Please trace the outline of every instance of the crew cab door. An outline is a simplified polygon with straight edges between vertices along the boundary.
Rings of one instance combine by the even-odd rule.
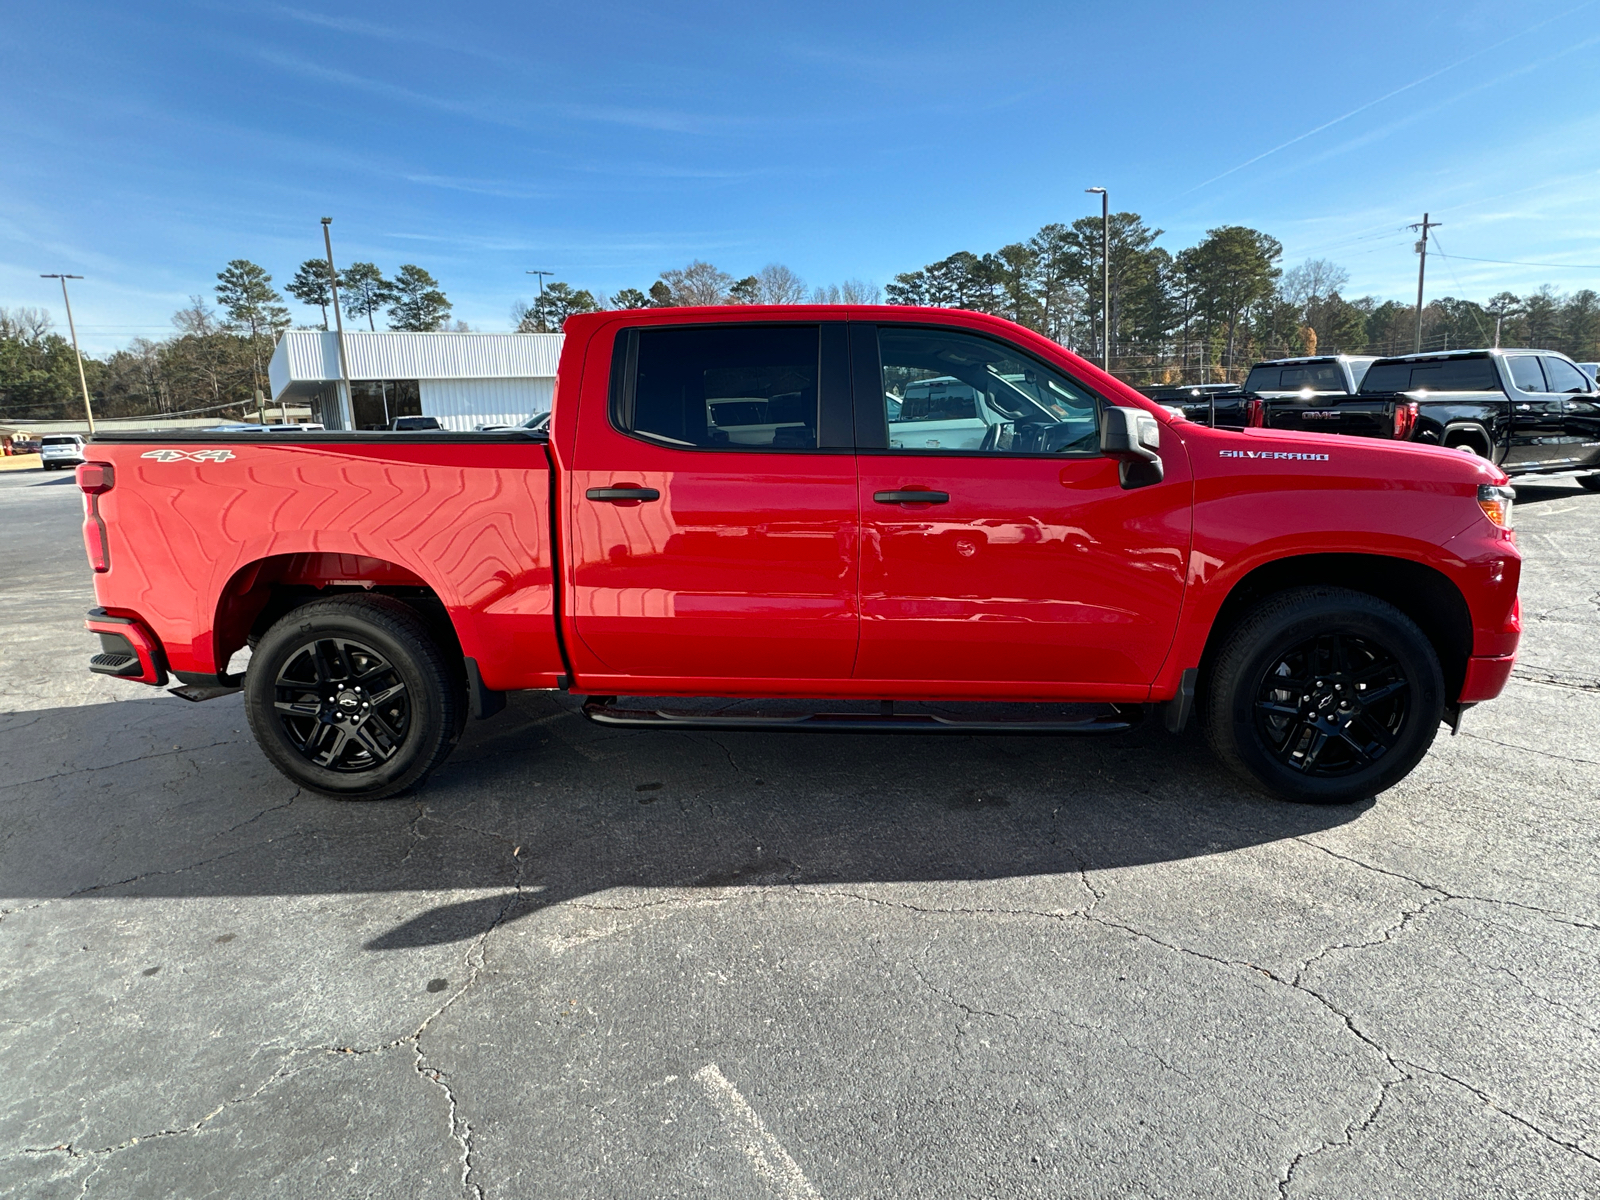
[[[1510,380],[1507,391],[1510,399],[1510,445],[1503,465],[1524,467],[1557,463],[1565,457],[1565,405],[1563,396],[1552,392],[1546,380],[1537,354],[1506,354],[1505,361]]]
[[[622,329],[612,348],[608,388],[589,384],[597,363],[587,363],[567,502],[571,505],[571,620],[580,644],[570,647],[579,674],[652,679],[664,690],[688,680],[824,680],[849,678],[857,643],[856,552],[858,521],[844,323],[663,325]]]
[[[1116,462],[1098,453],[1099,400],[1081,384],[1016,346],[955,328],[855,324],[851,332],[862,512],[861,641],[856,679],[914,683],[934,695],[941,680],[959,684],[950,691],[1003,696],[1009,683],[1040,684],[1126,686],[1132,699],[1153,681],[1172,641],[1183,591],[1191,521],[1190,473],[1183,447],[1168,441],[1163,483],[1124,490]],[[1004,417],[974,450],[917,447],[904,400],[923,380],[957,378]],[[898,413],[893,440],[886,417]]]
[[[1563,402],[1563,457],[1577,467],[1600,463],[1600,396],[1593,382],[1570,361],[1546,354],[1542,359],[1547,383],[1551,391],[1560,394]]]

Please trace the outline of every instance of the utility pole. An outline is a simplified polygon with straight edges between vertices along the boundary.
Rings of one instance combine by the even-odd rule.
[[[321,222],[324,232],[329,281],[335,315],[337,348],[342,389],[341,420],[352,431],[355,427],[351,387],[348,371],[341,312],[337,287],[337,274],[332,253],[330,228],[332,218],[322,217]]]
[[[1111,358],[1111,307],[1109,287],[1109,197],[1107,189],[1100,187],[1092,187],[1084,190],[1090,194],[1100,194],[1102,199],[1102,365],[1104,370],[1109,374]]]
[[[553,271],[537,270],[530,270],[525,273],[538,277],[538,282],[540,299],[539,308],[539,319],[542,324],[545,317],[543,278],[547,276],[554,275]]]
[[[41,274],[40,278],[54,278],[60,280],[72,342],[77,362],[89,431],[92,436],[95,432],[95,426],[82,358],[77,341],[66,281],[70,279],[82,279],[82,276],[65,274]]]
[[[1409,228],[1421,231],[1421,236],[1415,247],[1420,256],[1419,263],[1419,275],[1416,311],[1415,352],[1420,353],[1422,348],[1423,306],[1426,254],[1429,229],[1441,227],[1442,223],[1430,222],[1429,214],[1425,212],[1423,222],[1410,225]]]

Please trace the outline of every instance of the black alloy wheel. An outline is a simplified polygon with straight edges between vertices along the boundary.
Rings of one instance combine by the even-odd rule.
[[[1231,631],[1211,667],[1204,708],[1208,740],[1220,761],[1255,785],[1281,798],[1310,803],[1346,803],[1368,798],[1398,783],[1416,766],[1431,744],[1443,715],[1444,683],[1437,653],[1422,629],[1396,607],[1367,593],[1315,585],[1288,590],[1264,600]]]
[[[368,595],[317,600],[289,611],[261,637],[253,652],[244,687],[247,714],[258,745],[278,769],[295,782],[325,794],[344,798],[377,799],[395,795],[421,783],[451,753],[462,728],[466,705],[462,672],[453,670],[420,614],[394,597]]]
[[[330,636],[306,643],[285,660],[276,674],[274,708],[280,727],[301,756],[318,767],[341,772],[364,772],[392,759],[401,749],[411,726],[408,688],[396,668],[374,648],[349,638]]]
[[[1277,663],[1269,667],[1258,689],[1255,707],[1257,733],[1280,764],[1311,777],[1332,778],[1371,767],[1393,748],[1408,715],[1410,683],[1394,656],[1371,640],[1343,633],[1318,634],[1277,655]]]

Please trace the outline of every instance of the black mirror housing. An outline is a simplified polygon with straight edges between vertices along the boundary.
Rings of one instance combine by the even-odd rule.
[[[1154,416],[1138,408],[1109,406],[1104,409],[1100,438],[1100,447],[1103,454],[1119,460],[1119,479],[1124,490],[1145,486],[1162,481],[1163,466],[1160,454],[1160,425]]]

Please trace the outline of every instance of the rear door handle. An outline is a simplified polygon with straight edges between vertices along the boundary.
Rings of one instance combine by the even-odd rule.
[[[659,500],[661,494],[657,489],[640,487],[597,487],[588,489],[585,494],[588,500],[603,502],[634,502]]]
[[[874,502],[885,504],[896,504],[915,503],[938,504],[947,503],[950,498],[948,493],[940,491],[910,490],[877,491],[873,495]]]

